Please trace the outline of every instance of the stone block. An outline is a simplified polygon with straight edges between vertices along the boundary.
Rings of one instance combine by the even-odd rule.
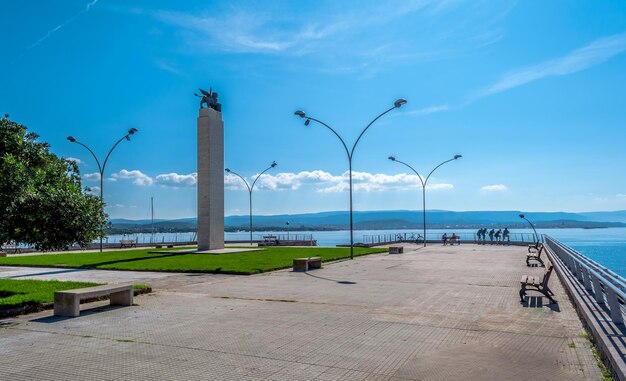
[[[402,254],[403,252],[403,246],[390,246],[389,249],[389,254]]]
[[[293,271],[298,272],[304,272],[308,271],[308,258],[296,258],[294,259],[293,260]]]

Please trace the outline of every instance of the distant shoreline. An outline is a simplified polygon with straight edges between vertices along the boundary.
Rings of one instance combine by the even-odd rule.
[[[444,230],[448,229],[452,230],[457,229],[479,229],[483,227],[496,229],[506,227],[510,229],[528,229],[528,225],[520,224],[508,224],[493,223],[489,224],[446,225],[440,224],[428,225],[428,229]],[[283,226],[254,226],[254,232],[269,231],[299,232],[324,231],[341,231],[348,230],[347,226],[320,227],[318,226],[301,226],[287,229]],[[196,231],[195,226],[186,228],[176,229],[153,229],[143,226],[141,228],[135,229],[107,229],[107,235],[131,234],[169,233],[187,233]],[[559,224],[540,224],[535,225],[537,229],[593,229],[622,228],[626,227],[623,223],[615,226],[574,226]],[[424,227],[421,225],[410,225],[408,226],[395,226],[391,227],[369,226],[361,226],[355,227],[354,231],[382,230],[386,231],[403,230],[420,230]],[[225,227],[225,233],[250,233],[248,228],[239,226],[237,227]]]

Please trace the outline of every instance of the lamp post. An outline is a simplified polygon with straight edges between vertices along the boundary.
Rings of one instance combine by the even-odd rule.
[[[105,158],[104,162],[101,164],[99,160],[93,151],[86,145],[76,139],[72,136],[66,137],[69,142],[81,145],[89,151],[95,160],[98,166],[100,177],[100,199],[103,210],[104,210],[103,193],[103,187],[104,171],[108,160],[111,154],[118,144],[124,140],[130,141],[130,136],[139,131],[134,128],[130,128],[125,136],[119,139],[112,147],[109,151]],[[103,250],[103,242],[104,228],[103,224],[100,228],[100,238],[99,251],[102,252]]]
[[[289,241],[289,223],[287,220],[286,224],[287,236],[287,241]]]
[[[522,219],[526,220],[530,225],[534,232],[536,245],[538,245],[539,241],[539,236],[532,222],[526,218],[524,214],[519,214],[519,217]]]
[[[353,201],[352,178],[352,161],[355,149],[361,138],[371,125],[384,115],[393,110],[407,103],[407,99],[401,98],[395,101],[393,106],[380,114],[376,117],[363,129],[350,150],[348,148],[345,142],[342,138],[332,127],[318,119],[306,115],[306,113],[300,110],[296,111],[294,114],[305,119],[304,125],[306,126],[310,125],[310,121],[314,121],[324,126],[333,132],[341,142],[347,154],[349,166],[349,189],[350,209],[349,213],[350,223],[350,258],[353,259],[353,247],[354,243],[353,234]]]
[[[452,158],[445,161],[436,166],[428,175],[425,180],[424,180],[414,168],[408,164],[404,162],[397,159],[393,156],[387,158],[392,161],[397,162],[404,165],[410,169],[416,174],[420,181],[422,186],[423,194],[423,225],[424,243],[424,247],[426,247],[426,187],[427,183],[430,177],[436,169],[447,163],[458,159],[463,156],[458,154]]]
[[[225,169],[226,172],[238,176],[245,184],[249,192],[249,219],[250,241],[250,245],[254,244],[253,243],[253,234],[252,229],[253,231],[252,212],[252,192],[257,181],[264,173],[273,168],[277,166],[277,164],[274,160],[271,165],[260,173],[255,179],[251,185],[246,181],[244,177],[233,171],[228,168]]]

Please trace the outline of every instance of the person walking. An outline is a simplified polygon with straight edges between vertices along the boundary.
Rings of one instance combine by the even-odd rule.
[[[499,244],[500,244],[501,236],[502,232],[501,229],[497,229],[499,230],[495,233],[496,243]]]
[[[448,236],[447,238],[447,233],[444,233],[441,238],[444,246],[447,244]]]
[[[489,234],[490,240],[490,241],[493,245],[494,235],[495,233],[494,229],[491,229],[488,234]]]
[[[481,241],[482,230],[483,231],[481,227],[477,232],[476,234],[477,240],[476,240],[479,245]]]

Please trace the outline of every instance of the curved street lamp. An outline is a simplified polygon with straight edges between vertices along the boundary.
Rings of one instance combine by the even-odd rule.
[[[526,218],[524,214],[519,214],[519,217],[522,219],[526,220],[530,225],[533,230],[535,235],[535,240],[537,246],[539,242],[539,235],[538,235],[536,230],[532,222]]]
[[[410,169],[416,174],[420,181],[422,186],[423,194],[423,225],[424,243],[424,247],[426,247],[426,187],[427,183],[430,177],[436,169],[447,163],[458,159],[463,156],[458,154],[452,158],[445,161],[436,166],[428,175],[424,181],[419,174],[413,167],[406,163],[397,159],[393,156],[389,156],[388,159],[392,161],[397,162],[404,165]]]
[[[254,244],[253,243],[253,233],[252,210],[252,192],[257,181],[264,173],[273,168],[277,166],[277,164],[274,160],[271,165],[260,173],[255,179],[251,185],[246,181],[244,177],[228,168],[224,168],[226,172],[235,175],[241,179],[245,184],[249,192],[249,219],[250,241],[250,245]]]
[[[76,139],[72,136],[68,136],[67,139],[69,141],[80,145],[87,149],[91,154],[95,160],[98,166],[100,177],[100,199],[103,210],[104,210],[103,193],[103,187],[104,171],[108,160],[111,154],[118,144],[124,140],[130,141],[130,137],[139,131],[135,128],[130,128],[125,136],[119,139],[112,147],[109,151],[105,158],[104,162],[101,164],[99,160],[93,151],[86,145]],[[99,251],[102,252],[103,250],[103,238],[104,226],[100,226],[100,240]]]
[[[293,113],[305,119],[304,125],[308,126],[312,120],[324,126],[334,133],[341,142],[347,154],[349,166],[349,188],[350,210],[349,214],[350,220],[350,257],[352,260],[354,256],[353,251],[354,242],[353,235],[353,201],[352,178],[352,161],[355,150],[356,147],[361,138],[371,125],[384,115],[393,110],[407,103],[407,99],[401,98],[395,101],[393,106],[380,114],[376,117],[363,129],[350,150],[344,140],[332,127],[318,119],[306,115],[304,111],[299,110]]]

